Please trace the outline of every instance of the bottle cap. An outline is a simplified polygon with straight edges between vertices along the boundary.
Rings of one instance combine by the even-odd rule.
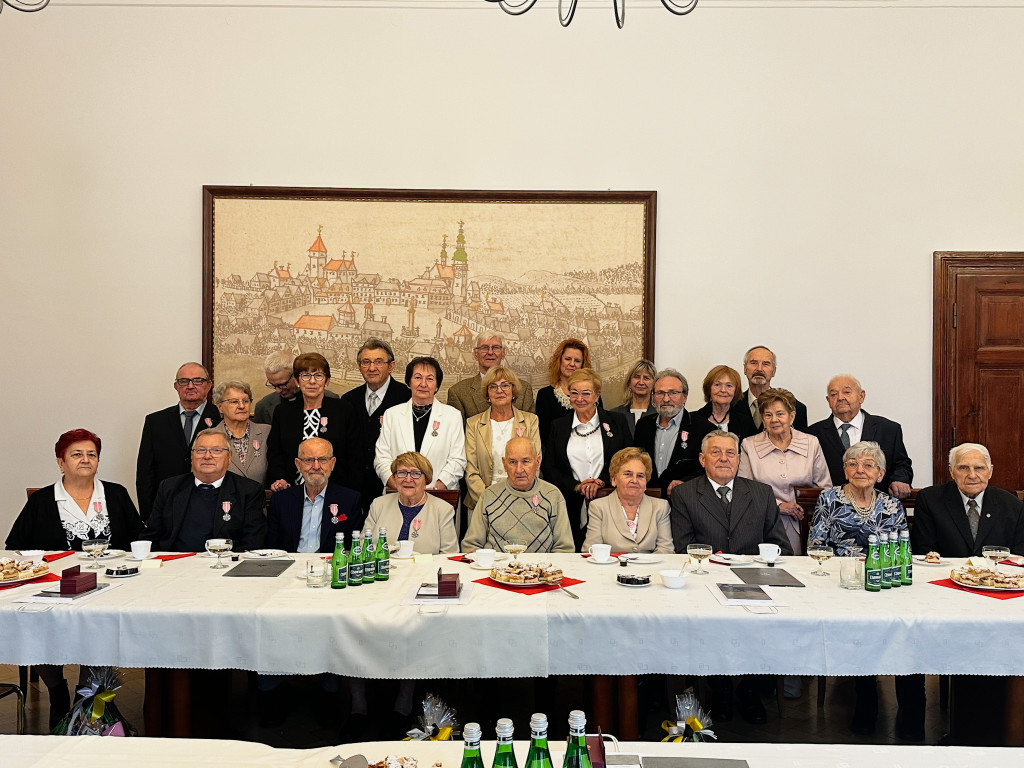
[[[362,534],[358,531],[354,531],[353,530],[352,535],[354,541],[360,539]]]
[[[878,543],[878,536],[875,534],[869,534],[868,539],[868,541],[869,545]]]
[[[469,741],[480,742],[482,735],[482,731],[481,727],[478,723],[472,722],[470,723],[466,723],[463,727],[463,734],[464,740]]]
[[[586,723],[586,718],[585,713],[581,710],[572,710],[569,715],[569,728],[581,729],[585,727]]]
[[[514,731],[513,721],[508,718],[500,718],[496,724],[496,736],[499,738],[511,738]]]
[[[386,527],[382,526],[381,528],[380,526],[379,532],[381,536],[385,536],[386,534]]]
[[[531,716],[530,725],[532,731],[546,731],[548,728],[548,719],[545,713],[535,713]]]
[[[907,529],[903,529],[900,533],[900,539],[903,540],[909,540],[909,532]]]
[[[336,542],[340,542],[344,540],[344,533],[336,533]]]

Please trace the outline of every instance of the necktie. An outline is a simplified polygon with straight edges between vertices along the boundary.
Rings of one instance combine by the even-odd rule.
[[[851,445],[848,431],[853,427],[849,424],[844,424],[840,426],[841,433],[841,440],[844,450],[850,448]]]
[[[370,392],[369,398],[368,415],[372,415],[372,413],[376,410],[378,403],[379,397],[376,392]]]
[[[729,488],[726,486],[721,486],[717,492],[721,499],[723,505],[727,510],[730,506],[729,495]]]
[[[969,499],[967,511],[968,520],[972,536],[976,540],[980,517],[980,511],[975,499]]]
[[[760,412],[757,406],[757,402],[755,401],[750,404],[751,413],[755,424],[760,430],[763,424]]]
[[[193,422],[197,415],[197,411],[186,411],[184,414],[185,421],[183,427],[184,437],[187,444],[191,444],[191,441],[193,429]]]

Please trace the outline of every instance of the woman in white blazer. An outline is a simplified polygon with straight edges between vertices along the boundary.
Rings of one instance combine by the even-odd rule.
[[[652,498],[646,495],[647,479],[652,475],[652,463],[648,454],[640,448],[630,447],[618,451],[612,458],[609,469],[614,492],[602,498],[593,500],[589,505],[587,532],[583,547],[585,553],[592,544],[609,544],[613,552],[636,553],[674,553],[669,514],[669,507],[666,500]]]
[[[454,507],[443,500],[426,492],[426,488],[432,481],[432,468],[429,461],[420,453],[408,452],[397,456],[392,465],[392,473],[398,485],[397,493],[389,493],[375,499],[371,504],[364,527],[375,533],[382,527],[386,527],[389,546],[394,551],[399,541],[408,539],[413,541],[413,552],[424,554],[457,553],[459,549],[454,520]]]
[[[398,487],[391,468],[395,458],[405,452],[419,452],[429,461],[434,470],[435,488],[457,489],[465,472],[466,462],[463,421],[461,413],[457,409],[437,401],[435,397],[443,379],[440,363],[432,357],[418,357],[410,361],[405,371],[405,382],[411,388],[412,397],[410,401],[393,406],[383,413],[380,437],[377,441],[374,465],[377,475],[387,488],[394,489]]]

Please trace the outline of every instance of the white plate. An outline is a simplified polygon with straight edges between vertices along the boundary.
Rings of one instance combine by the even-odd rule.
[[[950,558],[940,558],[940,562],[925,562],[925,555],[914,555],[913,558],[915,564],[927,566],[948,566],[950,562]]]
[[[956,584],[967,589],[982,591],[986,591],[1006,593],[1024,592],[1024,588],[995,587],[967,584],[959,581],[951,575],[950,579]]]
[[[15,551],[15,554],[24,559],[32,558],[36,558],[44,554],[44,550],[39,550],[36,549],[32,550],[25,550]]]
[[[46,576],[53,571],[48,571],[37,575],[20,576],[17,578],[8,580],[0,581],[0,586],[8,586],[21,583],[26,582]]]
[[[649,564],[660,563],[663,559],[650,554],[638,553],[624,555],[630,564]]]
[[[713,563],[729,565],[750,564],[753,560],[752,556],[747,555],[718,554],[710,556],[709,561]]]
[[[784,563],[787,559],[781,555],[774,560],[774,564],[777,565]],[[767,565],[768,564],[764,559],[759,556],[754,556],[753,559],[756,562]]]
[[[79,553],[79,558],[87,560],[94,560],[101,561],[119,558],[126,554],[126,550],[112,549],[108,549],[102,556],[95,558],[91,557],[88,553],[84,552]]]
[[[511,583],[501,581],[488,577],[493,584],[518,589],[527,589],[541,587],[557,587],[557,584],[544,582],[522,583]]]
[[[615,581],[619,586],[633,588],[638,588],[649,587],[655,582],[651,581],[644,584],[631,584],[623,583],[617,580]]]
[[[285,550],[275,549],[259,549],[243,553],[242,557],[249,559],[267,559],[280,558],[285,556],[288,554]]]
[[[158,554],[151,552],[150,554],[142,558],[138,558],[131,554],[128,555],[125,559],[128,561],[139,562],[156,558]]]
[[[415,559],[415,554],[411,556],[407,557],[402,557],[396,554],[390,554],[390,560],[407,561],[411,561]]]
[[[495,553],[494,561],[498,562],[506,560],[511,556],[509,554],[500,552]],[[475,559],[475,553],[465,553],[463,556],[468,560],[474,563]]]
[[[493,565],[491,566],[486,566],[480,565],[474,562],[470,562],[470,568],[476,570],[489,571],[493,569]]]
[[[593,564],[600,565],[618,564],[618,559],[613,557],[609,559],[604,561],[595,559],[592,555],[590,558],[585,558],[586,562]]]

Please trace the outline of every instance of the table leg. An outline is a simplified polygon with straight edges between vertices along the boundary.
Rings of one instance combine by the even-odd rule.
[[[593,698],[593,725],[588,721],[588,730],[595,730],[598,726],[606,733],[615,733],[616,720],[615,715],[614,677],[606,675],[597,675],[592,678]]]
[[[1007,679],[1004,730],[1004,746],[1013,747],[1024,746],[1024,677],[1012,677]]]
[[[616,734],[620,740],[636,741],[638,734],[638,681],[635,675],[618,677],[618,730]]]

